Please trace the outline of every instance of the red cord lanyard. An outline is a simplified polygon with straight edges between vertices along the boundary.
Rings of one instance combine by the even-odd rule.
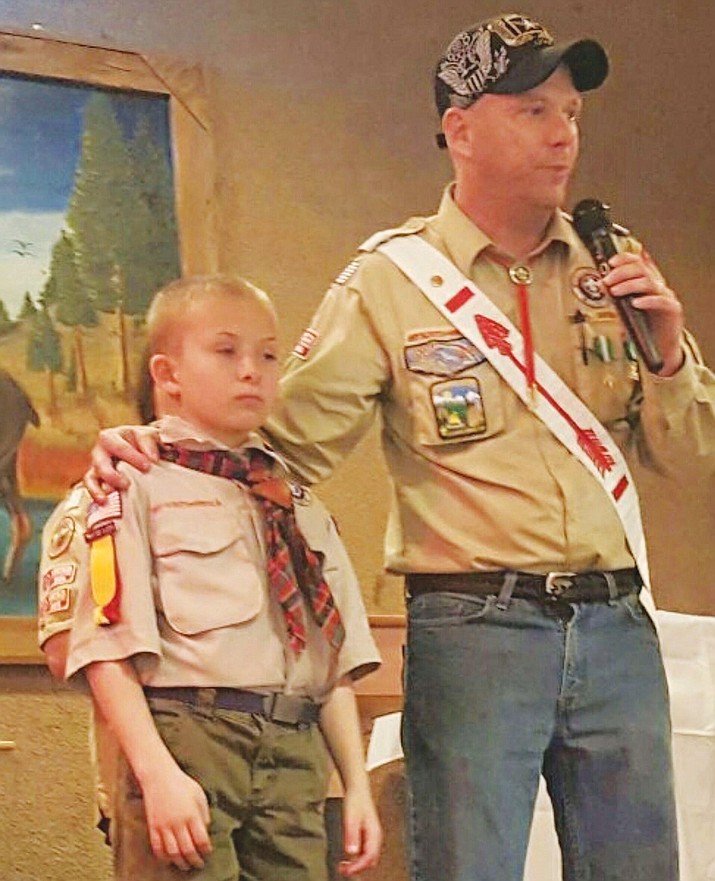
[[[531,406],[534,407],[536,403],[537,388],[535,362],[535,354],[529,304],[529,287],[533,281],[532,273],[529,267],[522,263],[510,265],[493,254],[489,256],[506,269],[511,280],[516,287],[516,295],[521,333],[523,341],[523,358],[525,375]]]

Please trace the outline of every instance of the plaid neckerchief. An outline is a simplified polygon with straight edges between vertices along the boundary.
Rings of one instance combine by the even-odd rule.
[[[341,618],[330,589],[322,574],[322,560],[307,544],[297,525],[290,487],[287,481],[273,474],[274,459],[262,450],[253,447],[241,452],[220,449],[200,451],[160,442],[159,447],[160,458],[184,467],[233,480],[247,487],[259,505],[263,516],[267,553],[267,571],[272,591],[283,612],[290,646],[298,655],[306,646],[306,628],[303,610],[305,599],[313,617],[333,649],[338,650],[344,641],[345,633]]]

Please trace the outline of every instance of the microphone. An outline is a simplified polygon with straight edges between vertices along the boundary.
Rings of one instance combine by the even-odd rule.
[[[608,260],[619,252],[613,237],[614,228],[607,205],[595,199],[583,199],[575,207],[573,213],[573,222],[577,233],[589,251],[601,276],[606,275],[610,269]],[[632,300],[641,294],[631,294],[620,297],[611,297],[627,330],[645,364],[652,373],[657,373],[663,368],[663,359],[652,336],[647,314],[632,305]]]

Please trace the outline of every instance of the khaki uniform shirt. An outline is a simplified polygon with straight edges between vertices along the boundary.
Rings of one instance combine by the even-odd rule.
[[[87,583],[81,586],[71,637],[67,674],[68,678],[92,661],[133,659],[141,683],[154,686],[234,687],[299,694],[323,699],[341,675],[351,674],[355,679],[378,666],[380,661],[370,630],[357,581],[333,522],[324,507],[307,491],[295,492],[295,510],[299,528],[312,549],[325,557],[323,571],[342,616],[347,636],[337,658],[307,610],[307,649],[297,658],[288,646],[282,612],[268,590],[261,514],[249,491],[232,481],[162,461],[145,475],[125,467],[131,486],[121,496],[121,514],[114,519],[117,567],[122,581],[119,621],[104,627],[94,622],[94,603]],[[159,421],[161,439],[198,449],[222,446],[174,417]],[[264,448],[257,435],[250,444]]]
[[[362,254],[336,279],[289,360],[282,384],[282,401],[267,430],[296,473],[309,482],[323,480],[352,449],[379,412],[382,418],[382,438],[393,487],[386,543],[387,568],[397,572],[445,572],[510,568],[536,572],[623,568],[634,565],[619,519],[601,486],[522,403],[474,345],[465,340],[385,255],[375,252]],[[608,428],[627,453],[637,449],[643,459],[665,467],[676,458],[706,458],[713,473],[715,378],[702,364],[689,337],[684,367],[672,378],[659,379],[640,369],[614,307],[595,285],[598,274],[566,215],[557,212],[540,247],[527,260],[534,279],[528,290],[535,349]],[[384,237],[415,232],[440,250],[493,300],[518,328],[516,290],[493,244],[457,207],[448,188],[436,216],[414,219]]]

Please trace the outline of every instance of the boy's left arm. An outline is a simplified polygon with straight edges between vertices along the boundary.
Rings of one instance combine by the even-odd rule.
[[[345,790],[343,815],[345,859],[340,863],[339,870],[343,876],[351,876],[377,865],[382,844],[382,829],[372,797],[365,761],[356,699],[350,677],[345,675],[333,690],[321,710],[320,726],[328,747],[339,773]]]

